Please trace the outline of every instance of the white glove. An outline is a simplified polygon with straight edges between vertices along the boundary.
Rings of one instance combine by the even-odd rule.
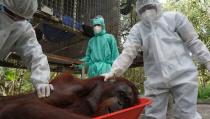
[[[39,98],[49,97],[50,95],[50,91],[53,90],[54,90],[53,85],[51,84],[37,84],[36,88],[37,94]]]
[[[105,82],[112,78],[113,76],[114,78],[114,73],[110,72],[109,73],[105,73],[101,75],[105,77],[104,80]]]

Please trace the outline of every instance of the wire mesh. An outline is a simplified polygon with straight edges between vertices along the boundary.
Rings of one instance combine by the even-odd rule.
[[[73,22],[74,24],[79,23],[81,24],[82,23],[90,24],[90,19],[97,15],[101,15],[104,17],[106,24],[107,31],[117,36],[118,36],[119,19],[120,15],[119,8],[119,0],[38,0],[39,6],[40,11],[41,9],[41,7],[46,6],[51,9],[53,10],[53,15],[61,18],[64,16],[68,16],[72,18],[74,20]],[[73,25],[74,27],[76,26],[74,25]]]
[[[119,18],[120,17],[119,10],[119,0],[78,0],[77,21],[82,22],[89,23],[92,18],[97,15],[102,15],[104,17],[106,24],[107,31],[114,34],[114,35],[118,36]]]

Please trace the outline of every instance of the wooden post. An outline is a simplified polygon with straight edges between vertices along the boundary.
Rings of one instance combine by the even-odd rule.
[[[85,77],[85,66],[83,66],[82,69],[81,79],[85,79],[86,75]]]
[[[73,14],[74,24],[73,29],[76,30],[76,26],[77,16],[77,0],[74,0],[74,5]]]

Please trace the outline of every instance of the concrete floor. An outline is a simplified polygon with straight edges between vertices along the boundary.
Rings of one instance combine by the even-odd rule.
[[[197,107],[198,111],[201,115],[203,119],[210,119],[210,104],[198,104]],[[167,117],[167,119],[174,119],[172,115],[174,114],[172,112],[168,112]],[[139,119],[144,119],[144,115],[142,114],[140,118],[139,116]]]

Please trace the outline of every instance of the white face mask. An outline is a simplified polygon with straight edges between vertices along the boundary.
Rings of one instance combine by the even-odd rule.
[[[158,15],[157,16],[157,11],[154,9],[151,9],[144,11],[141,16],[142,20],[146,21],[150,21],[151,22],[156,20]]]
[[[100,33],[102,31],[102,27],[100,26],[95,26],[93,30],[94,30],[94,33]]]

